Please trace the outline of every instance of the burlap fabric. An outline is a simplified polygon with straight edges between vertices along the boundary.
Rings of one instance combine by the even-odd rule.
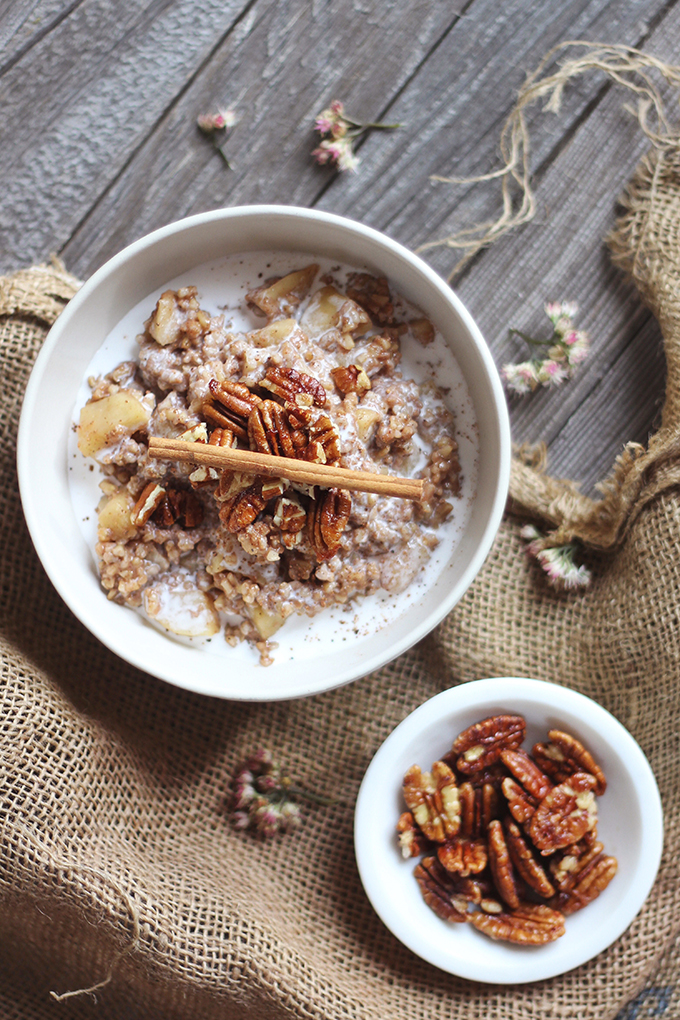
[[[660,156],[640,169],[613,245],[617,260],[634,278],[661,322],[668,353],[668,396],[661,429],[646,450],[629,450],[599,504],[519,460],[513,469],[512,504],[487,563],[462,603],[428,640],[381,671],[338,691],[296,702],[259,705],[222,703],[172,688],[129,667],[99,645],[59,601],[34,554],[23,520],[15,481],[14,444],[22,388],[47,329],[76,284],[57,267],[31,269],[0,282],[3,489],[0,493],[2,614],[0,909],[0,1009],[5,1017],[273,1018],[434,1020],[438,1018],[598,1018],[680,1014],[674,990],[678,965],[678,823],[680,671],[680,506],[678,444],[680,433],[680,167]],[[649,900],[624,937],[595,960],[562,977],[528,986],[477,985],[440,973],[402,947],[374,915],[359,884],[352,846],[353,803],[363,773],[380,742],[403,717],[428,697],[458,682],[501,674],[533,676],[574,687],[602,703],[633,733],[652,763],[664,800],[667,834],[662,869]],[[223,808],[234,764],[259,745],[273,749],[302,783],[337,797],[334,807],[309,810],[300,834],[262,844],[230,827]],[[525,556],[518,526],[528,515],[554,530],[553,542],[575,535],[591,545],[584,557],[595,578],[585,594],[558,595]],[[98,985],[93,993],[64,997],[64,993]]]

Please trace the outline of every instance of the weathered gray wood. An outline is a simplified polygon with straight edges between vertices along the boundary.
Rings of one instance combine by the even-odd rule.
[[[278,202],[308,205],[333,177],[331,172],[313,165],[309,155],[317,140],[312,129],[315,114],[334,97],[342,97],[351,111],[363,119],[376,119],[387,97],[396,95],[454,21],[463,1],[431,4],[430,0],[394,0],[378,5],[355,3],[283,4],[274,0],[260,0],[237,31],[230,36],[154,132],[93,213],[64,249],[64,258],[80,272],[86,272],[134,238],[181,215],[218,206],[254,202]],[[196,114],[216,104],[237,104],[241,119],[227,145],[234,168],[230,173],[196,129]]]
[[[526,0],[476,0],[388,111],[389,119],[407,123],[408,129],[389,136],[373,134],[361,149],[362,174],[334,183],[319,203],[319,207],[350,215],[383,229],[412,248],[498,214],[499,188],[487,185],[449,185],[432,181],[432,175],[467,177],[499,169],[498,143],[501,127],[525,78],[551,48],[564,40],[581,38],[637,45],[646,37],[649,21],[661,5],[629,0],[527,4]],[[582,117],[606,80],[602,76],[576,82],[565,94],[559,120],[536,107],[527,111],[527,122],[532,132],[532,163],[535,168],[545,162]],[[459,257],[453,252],[443,249],[428,251],[426,258],[446,276]]]
[[[1,135],[3,197],[0,227],[1,268],[12,268],[40,258],[62,246],[111,180],[124,165],[222,37],[232,29],[249,0],[149,0],[144,4],[122,4],[113,0],[84,0],[0,79],[0,106],[3,111]]]
[[[23,55],[38,40],[55,28],[57,23],[84,0],[1,0],[0,5],[0,75]]]
[[[575,380],[558,390],[544,391],[511,403],[513,432],[517,442],[543,440],[550,445],[552,471],[580,479],[587,490],[604,478],[626,440],[645,441],[657,417],[664,384],[664,365],[658,328],[642,309],[634,289],[611,267],[603,239],[615,222],[615,199],[649,145],[632,117],[622,109],[629,95],[615,88],[606,94],[544,174],[538,194],[540,209],[538,219],[484,254],[457,288],[487,335],[499,363],[525,355],[521,348],[507,341],[507,327],[511,325],[532,333],[548,325],[541,312],[544,300],[578,299],[584,311],[580,320],[593,337],[593,352]],[[673,60],[680,43],[680,9],[671,10],[644,47],[663,59]]]

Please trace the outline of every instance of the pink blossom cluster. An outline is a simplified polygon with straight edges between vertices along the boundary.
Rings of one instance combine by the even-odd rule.
[[[339,170],[355,172],[360,160],[353,151],[353,140],[360,132],[351,129],[358,126],[344,116],[344,104],[338,100],[334,100],[329,107],[322,111],[315,120],[315,128],[322,136],[326,136],[312,152],[312,156],[320,165],[336,164]]]
[[[548,340],[539,341],[515,329],[510,329],[510,335],[519,336],[532,346],[546,348],[546,358],[535,357],[519,363],[507,363],[500,370],[509,390],[520,395],[535,391],[540,386],[548,387],[557,386],[573,376],[577,368],[586,357],[590,346],[590,339],[587,333],[575,330],[573,320],[579,307],[573,302],[553,302],[545,305],[545,311],[553,326],[552,336]]]
[[[323,138],[311,154],[317,163],[335,165],[340,171],[355,171],[360,161],[353,149],[353,142],[369,129],[384,130],[392,130],[401,126],[400,124],[370,123],[362,123],[354,120],[347,116],[343,102],[335,100],[315,118],[315,129]]]
[[[291,831],[299,826],[301,819],[299,807],[289,799],[291,788],[290,781],[274,761],[270,752],[260,749],[240,765],[232,781],[232,793],[230,805],[230,818],[235,827],[241,829],[251,828],[263,838],[271,838],[279,832]]]
[[[215,113],[199,115],[197,119],[197,125],[202,132],[209,135],[217,131],[224,130],[228,131],[236,124],[238,119],[236,113],[231,110],[219,110]]]
[[[552,586],[560,590],[572,590],[586,587],[590,584],[592,576],[590,571],[583,565],[577,566],[574,560],[574,555],[577,550],[575,543],[550,547],[545,547],[545,536],[532,524],[528,524],[521,529],[521,537],[528,543],[526,551],[529,556],[535,558],[546,574],[549,582]]]

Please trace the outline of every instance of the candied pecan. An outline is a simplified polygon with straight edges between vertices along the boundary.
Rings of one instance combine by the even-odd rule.
[[[282,495],[277,501],[274,511],[274,524],[284,532],[300,532],[304,528],[306,520],[306,512],[298,501],[289,497]]]
[[[545,900],[554,894],[555,890],[548,878],[542,866],[535,859],[517,824],[510,819],[506,819],[504,823],[506,845],[511,860],[518,874],[531,889]]]
[[[489,823],[497,816],[499,805],[499,798],[497,789],[492,783],[485,783],[482,787],[477,789],[478,813],[479,819],[478,826],[479,830],[483,832],[487,830]]]
[[[378,278],[366,273],[353,272],[348,277],[346,291],[347,296],[360,305],[370,314],[374,321],[381,325],[391,324],[394,320],[394,308],[386,278]]]
[[[596,781],[594,777],[586,773],[574,773],[567,781],[555,787],[542,799],[532,817],[529,828],[529,837],[543,855],[548,855],[563,847],[576,842],[596,824],[596,805],[593,791]]]
[[[239,532],[254,522],[258,515],[266,507],[266,501],[262,495],[261,482],[256,482],[223,503],[219,512],[220,519],[226,526],[229,531],[234,534]]]
[[[308,425],[308,445],[301,455],[303,459],[316,463],[327,463],[331,465],[339,461],[341,453],[339,435],[337,430],[327,415],[321,414]]]
[[[541,771],[528,755],[521,749],[503,750],[500,755],[501,760],[519,783],[531,795],[540,801],[552,788],[552,782]]]
[[[508,803],[508,807],[512,816],[519,824],[524,825],[530,820],[534,813],[539,802],[530,795],[512,778],[507,777],[502,781],[501,788],[503,793]]]
[[[476,807],[476,792],[473,786],[468,782],[464,782],[459,788],[459,793],[461,817],[461,823],[460,832],[462,836],[468,837],[481,835],[481,831],[478,828],[478,823]]]
[[[520,746],[525,736],[525,721],[522,716],[498,715],[484,720],[469,727],[455,739],[451,752],[457,756],[456,766],[459,771],[465,774],[473,773],[487,768],[499,760],[501,751],[505,749],[514,749]]]
[[[501,822],[495,818],[488,826],[488,861],[497,891],[506,904],[512,909],[519,907],[519,898],[513,868]]]
[[[339,548],[341,536],[348,522],[351,511],[351,497],[345,490],[333,488],[326,491],[312,502],[307,514],[307,532],[310,543],[318,560],[322,562],[331,558]]]
[[[550,905],[568,915],[581,909],[593,901],[608,885],[618,870],[618,863],[615,857],[599,854],[593,858],[577,872],[576,881],[571,889],[558,892],[554,898],[550,901]]]
[[[441,918],[448,921],[463,922],[469,919],[466,912],[467,904],[464,897],[460,896],[451,878],[441,866],[435,857],[425,857],[415,868],[414,873],[424,899],[427,905]]]
[[[149,482],[141,493],[131,512],[131,521],[135,526],[140,527],[148,521],[161,504],[164,499],[166,494],[165,489],[155,482]]]
[[[371,387],[370,379],[362,367],[353,364],[346,367],[339,367],[331,370],[330,374],[337,388],[343,397],[350,393],[354,392],[361,396],[365,394]]]
[[[265,376],[261,381],[260,386],[268,390],[285,402],[300,407],[310,407],[314,405],[322,409],[327,404],[327,393],[322,384],[316,379],[295,369],[283,366],[271,365],[267,368]]]
[[[293,442],[288,417],[285,410],[274,400],[265,400],[252,410],[248,418],[247,425],[248,437],[251,448],[263,453],[275,456],[294,458],[297,454],[297,450]]]
[[[247,423],[249,415],[253,408],[261,403],[261,398],[251,392],[248,387],[240,383],[228,381],[220,383],[215,379],[211,379],[208,386],[210,396],[203,401],[202,408],[203,417],[210,423],[231,431],[240,438],[245,439],[247,435]]]
[[[459,874],[464,877],[473,874],[478,874],[484,870],[488,862],[487,846],[483,839],[474,839],[461,836],[457,836],[447,840],[437,849],[437,858],[448,872]]]
[[[236,437],[231,429],[218,427],[211,431],[208,441],[208,445],[231,448],[236,447],[237,443]]]
[[[554,729],[548,732],[549,743],[535,743],[532,753],[539,766],[557,783],[563,782],[576,772],[584,772],[593,775],[597,781],[594,791],[597,796],[605,793],[607,784],[604,773],[587,749],[574,737],[564,732]]]
[[[413,814],[409,811],[402,813],[398,821],[397,826],[398,840],[402,855],[405,858],[418,856],[428,851],[430,843],[416,824]]]
[[[422,773],[418,766],[412,766],[405,775],[403,785],[404,797],[408,806],[413,810],[417,823],[431,840],[439,842],[458,833],[460,826],[460,802],[455,778],[450,768],[440,760],[433,764],[431,773]]]
[[[521,903],[517,909],[499,914],[490,914],[479,912],[469,915],[469,920],[476,928],[494,939],[525,945],[538,945],[554,941],[565,933],[563,914],[543,904],[533,904]]]
[[[189,529],[196,527],[202,523],[204,512],[203,504],[191,490],[168,488],[153,512],[152,519],[162,527],[171,527],[177,520],[182,527]]]
[[[577,881],[580,874],[593,861],[603,853],[604,847],[602,843],[596,840],[591,842],[584,837],[579,841],[566,847],[551,858],[549,864],[550,871],[559,892],[567,892],[573,888]]]

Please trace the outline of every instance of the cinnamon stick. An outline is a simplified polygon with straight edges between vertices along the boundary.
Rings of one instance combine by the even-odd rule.
[[[229,469],[249,474],[286,479],[290,481],[327,488],[339,488],[415,500],[422,500],[424,483],[422,479],[412,479],[315,463],[232,448],[212,446],[207,444],[155,437],[149,437],[149,456],[160,459],[187,461],[222,469]]]

